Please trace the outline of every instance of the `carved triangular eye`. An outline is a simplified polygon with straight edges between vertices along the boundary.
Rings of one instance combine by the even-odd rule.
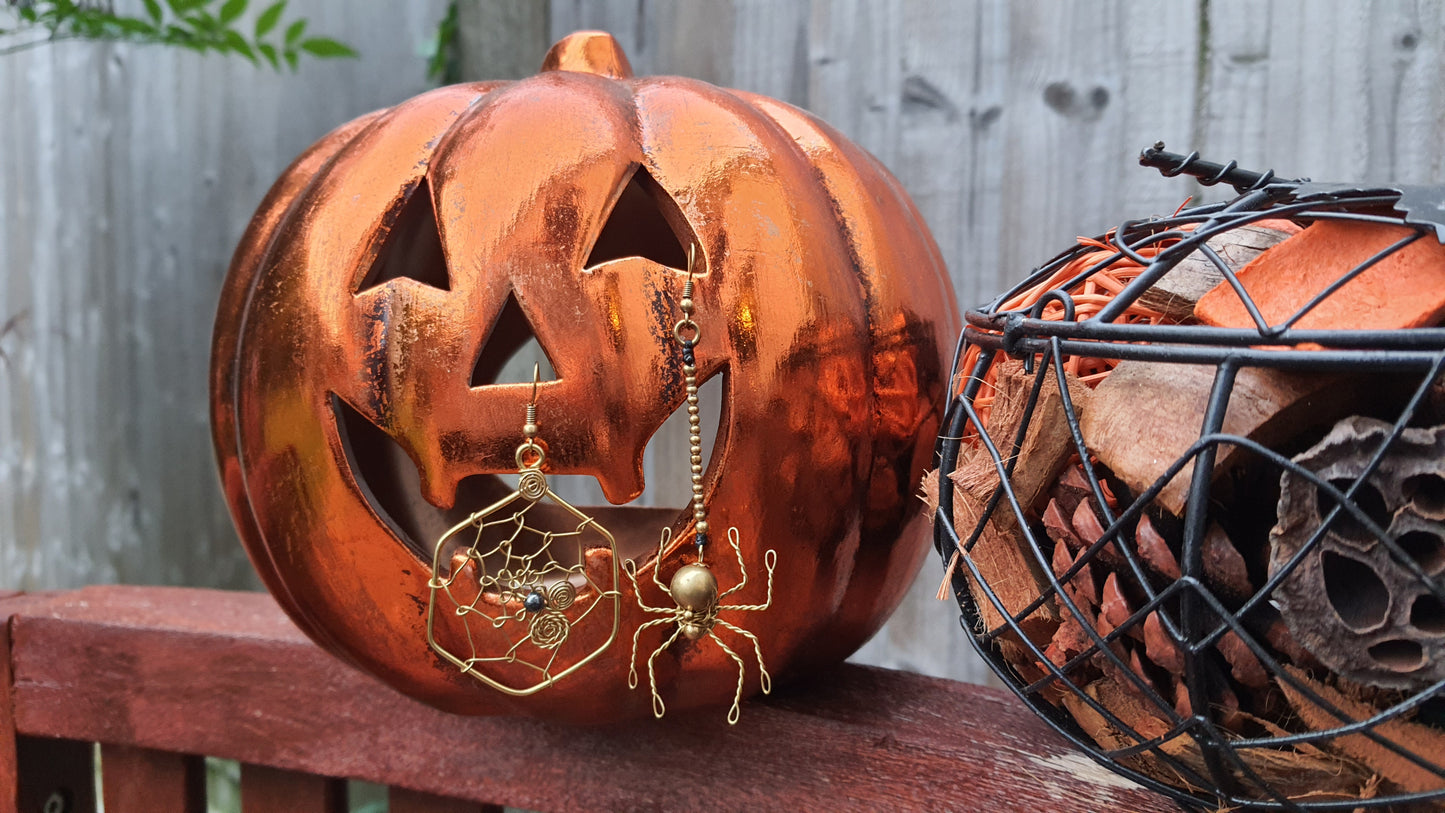
[[[428,181],[423,177],[400,204],[387,213],[383,243],[371,268],[357,288],[361,292],[401,278],[408,278],[425,285],[443,290],[450,290],[448,273],[437,224]]]
[[[471,377],[471,387],[478,387],[501,383],[523,383],[532,381],[533,363],[541,364],[541,380],[555,380],[550,356],[541,345],[531,324],[522,310],[513,293],[509,293],[505,304],[480,352]]]
[[[609,215],[587,260],[586,267],[591,268],[608,261],[626,257],[644,257],[660,264],[685,271],[687,263],[687,247],[694,239],[686,220],[678,206],[644,168],[639,166],[627,183]]]

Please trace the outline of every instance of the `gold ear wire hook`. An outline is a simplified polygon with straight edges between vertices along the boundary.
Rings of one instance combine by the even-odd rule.
[[[690,243],[688,250],[687,277],[682,296],[682,300],[688,304],[683,306],[684,312],[689,312],[694,290],[695,262],[695,255],[696,243]]]
[[[534,377],[530,400],[526,408],[526,419],[523,432],[529,442],[537,435],[537,398],[540,375],[540,363],[534,363]]]

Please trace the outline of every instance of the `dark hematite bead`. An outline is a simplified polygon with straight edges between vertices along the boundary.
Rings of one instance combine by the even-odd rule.
[[[537,612],[541,610],[545,607],[545,599],[543,595],[540,591],[534,591],[527,595],[524,601],[524,609],[529,612]]]
[[[696,536],[696,544],[699,550],[705,548],[708,543],[708,538],[706,532],[699,532]]]
[[[692,345],[685,345],[683,348],[683,359],[686,365],[695,365],[695,354]]]

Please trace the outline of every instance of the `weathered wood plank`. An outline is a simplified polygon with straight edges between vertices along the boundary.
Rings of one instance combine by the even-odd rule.
[[[7,608],[16,593],[6,593],[0,596],[0,813],[17,813],[18,771],[17,735],[15,727],[12,692],[12,678],[9,616],[11,611]]]
[[[804,806],[827,797],[840,809],[1010,805],[1051,810],[1170,810],[1168,803],[1092,765],[1012,698],[995,690],[869,667],[841,666],[822,681],[780,686],[768,701],[749,704],[739,725],[729,727],[716,711],[606,728],[576,728],[538,721],[450,716],[406,699],[319,651],[287,623],[269,596],[178,589],[109,587],[78,590],[14,618],[16,725],[26,732],[207,754],[329,776],[347,776],[475,801],[551,810],[687,807],[701,797],[722,808]]]
[[[389,788],[389,813],[502,813],[503,808],[497,805],[483,804],[439,796],[398,787]]]
[[[21,736],[18,740],[19,782],[9,787],[15,795],[16,809],[22,813],[59,809],[81,813],[93,813],[97,808],[94,783],[94,746],[88,742]]]
[[[240,793],[242,813],[346,813],[348,806],[347,788],[344,780],[259,765],[241,765]]]
[[[203,757],[133,746],[106,743],[101,746],[101,772],[104,807],[108,813],[206,813],[206,791],[204,761]]]
[[[1201,128],[1193,146],[1219,159],[1235,158],[1248,167],[1274,166],[1282,175],[1334,181],[1387,180],[1414,183],[1438,183],[1445,179],[1445,159],[1438,147],[1445,134],[1445,91],[1438,82],[1445,43],[1445,11],[1439,4],[1413,0],[1376,0],[1372,2],[1281,0],[1263,4],[1240,0],[1214,0],[1208,7],[1205,80],[1199,96]],[[1208,194],[1211,200],[1229,194],[1221,189]]]
[[[506,79],[519,79],[534,74],[552,41],[548,27],[549,9],[545,3],[534,0],[463,0],[457,3],[459,32],[461,80],[466,81]]]

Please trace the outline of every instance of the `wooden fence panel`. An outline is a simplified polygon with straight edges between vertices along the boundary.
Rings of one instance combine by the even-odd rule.
[[[1137,149],[1159,138],[1179,149],[1318,179],[1445,181],[1445,89],[1438,80],[1445,43],[1445,8],[1428,0],[1199,0],[1165,3],[1142,0],[680,0],[663,4],[624,0],[462,0],[463,66],[473,75],[517,76],[535,70],[543,44],[577,28],[606,28],[620,39],[639,73],[676,73],[768,94],[814,111],[877,155],[908,187],[938,239],[964,306],[985,299],[1068,245],[1075,235],[1097,233],[1127,218],[1168,213],[1193,193],[1213,201],[1225,194],[1134,167]],[[421,53],[442,13],[444,0],[377,6],[362,14],[353,0],[311,0],[294,5],[313,27],[357,45],[363,60],[305,64],[299,76],[275,76],[237,61],[155,49],[71,43],[0,58],[0,329],[0,587],[62,587],[101,582],[255,586],[216,488],[206,420],[206,355],[216,291],[234,243],[268,184],[297,151],[339,122],[426,89]],[[930,561],[894,621],[858,657],[865,661],[974,680],[986,679],[947,606],[932,601],[941,570]],[[661,434],[648,456],[648,503],[681,505],[675,467],[686,439],[679,423]],[[568,497],[596,496],[586,485],[569,486]]]
[[[364,58],[331,62],[304,61],[297,75],[271,73],[236,58],[207,57],[174,49],[70,42],[0,57],[0,322],[0,587],[57,588],[100,582],[248,587],[257,583],[233,532],[219,491],[208,429],[207,379],[209,340],[219,285],[237,239],[266,189],[295,154],[334,126],[367,111],[400,101],[428,87],[422,51],[443,11],[444,0],[391,4],[358,14],[353,0],[312,0],[293,4],[292,13],[309,18],[311,30],[352,43]]]

